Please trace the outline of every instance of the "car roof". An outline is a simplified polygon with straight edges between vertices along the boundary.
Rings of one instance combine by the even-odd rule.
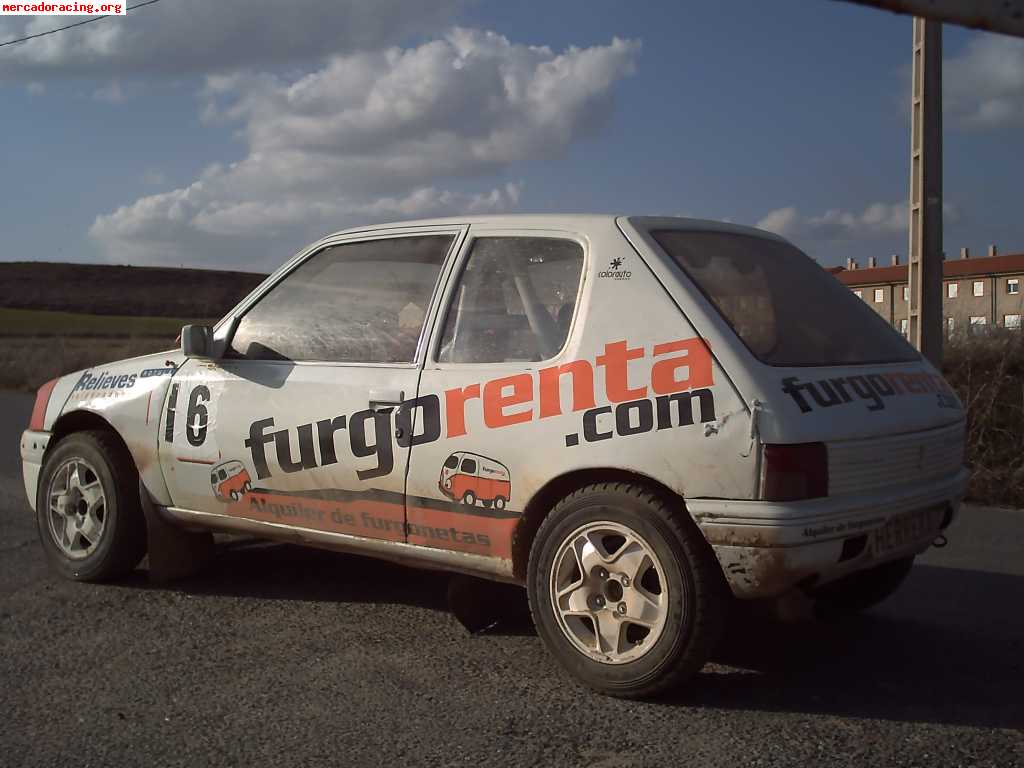
[[[333,233],[328,237],[411,228],[481,225],[498,228],[555,229],[568,225],[582,229],[594,226],[614,224],[621,220],[626,220],[638,229],[671,228],[675,229],[728,232],[785,241],[781,237],[766,231],[722,221],[681,217],[634,216],[610,214],[557,214],[551,213],[537,214],[522,213],[516,214],[457,216],[390,222],[350,228]]]

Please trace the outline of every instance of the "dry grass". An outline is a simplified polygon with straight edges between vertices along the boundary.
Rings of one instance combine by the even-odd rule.
[[[173,346],[173,338],[139,336],[119,338],[62,337],[58,336],[12,337],[0,336],[0,389],[9,389],[33,391],[46,381],[62,374],[134,356],[166,350]]]
[[[994,333],[981,337],[955,339],[946,346],[943,372],[966,406],[968,417],[967,455],[972,474],[969,498],[987,504],[1018,507],[1024,507],[1024,451],[1021,446],[1024,435],[1024,333],[996,329]]]

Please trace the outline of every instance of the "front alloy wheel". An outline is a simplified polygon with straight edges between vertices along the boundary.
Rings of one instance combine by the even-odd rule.
[[[139,499],[139,476],[130,454],[117,436],[109,431],[94,430],[75,433],[63,437],[47,452],[41,472],[36,501],[37,521],[41,544],[53,567],[67,578],[85,581],[98,581],[119,577],[134,569],[146,553],[146,526]]]
[[[47,490],[49,531],[54,541],[66,557],[75,560],[82,559],[93,553],[101,542],[106,526],[106,496],[95,468],[82,458],[72,457],[60,464],[51,476]]]

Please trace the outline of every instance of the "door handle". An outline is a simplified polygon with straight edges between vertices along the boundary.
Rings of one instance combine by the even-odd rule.
[[[369,394],[369,407],[372,411],[382,413],[389,412],[393,410],[404,402],[404,391],[384,390],[371,390]]]

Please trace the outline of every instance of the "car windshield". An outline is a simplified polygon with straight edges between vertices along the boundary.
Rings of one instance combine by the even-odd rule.
[[[660,230],[650,233],[670,257],[691,278],[752,353],[765,364],[778,367],[806,367],[908,362],[919,359],[918,353],[874,311],[814,261],[790,244],[762,237],[730,233],[671,230]]]

